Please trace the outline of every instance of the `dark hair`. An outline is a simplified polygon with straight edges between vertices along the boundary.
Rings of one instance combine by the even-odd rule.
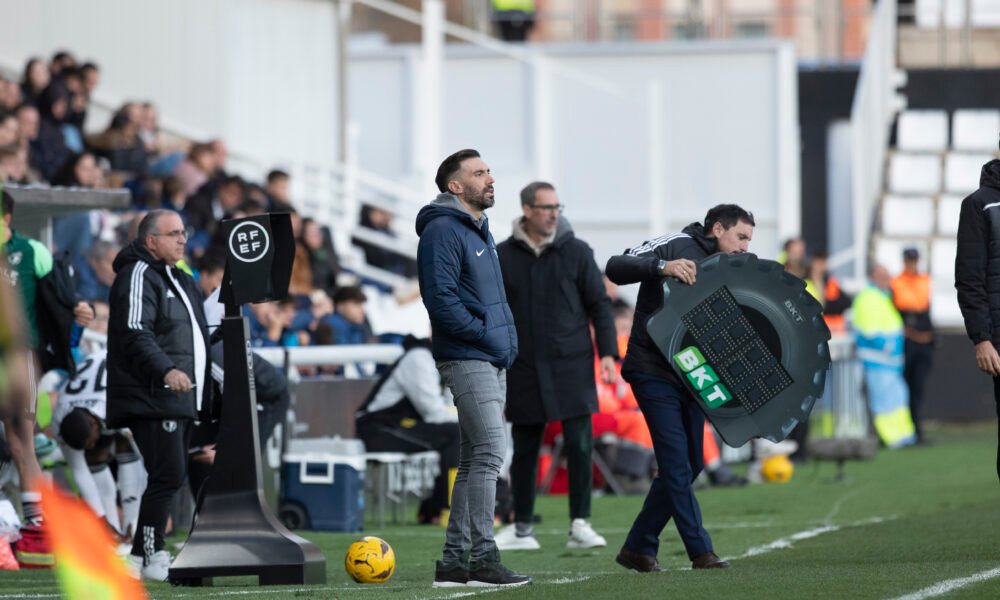
[[[26,62],[23,73],[22,81],[22,85],[30,90],[31,92],[36,94],[41,92],[41,90],[31,89],[30,72],[33,65],[37,63],[44,65],[44,61],[40,58],[36,57],[32,57]],[[45,70],[48,70],[47,65]]]
[[[289,179],[289,174],[283,170],[277,169],[273,169],[267,174],[266,181],[268,184],[272,183],[276,180],[281,179]]]
[[[51,182],[53,185],[70,187],[79,186],[82,184],[76,176],[75,170],[79,162],[86,156],[95,156],[87,151],[79,154],[73,154],[66,159],[63,164],[53,177]]]
[[[98,65],[92,61],[88,61],[82,65],[78,69],[81,74],[84,72],[89,70],[98,71],[100,70]]]
[[[612,301],[612,313],[615,318],[629,315],[634,312],[634,308],[625,300],[619,298]]]
[[[200,271],[204,273],[213,272],[225,269],[225,258],[216,254],[210,254],[205,256],[201,262]]]
[[[752,213],[735,204],[720,204],[710,209],[707,213],[704,222],[704,229],[708,235],[716,222],[722,224],[723,228],[727,230],[735,225],[739,222],[744,222],[752,226],[756,226]]]
[[[534,204],[538,190],[555,190],[554,186],[548,182],[536,181],[529,184],[522,189],[520,193],[520,197],[522,206],[531,206]]]
[[[13,196],[3,189],[2,194],[2,215],[9,215],[13,216],[15,204]]]
[[[59,435],[66,444],[71,448],[79,451],[84,449],[86,445],[87,439],[90,435],[92,425],[91,419],[94,418],[87,410],[81,407],[76,407],[67,414],[60,423]]]
[[[359,286],[348,286],[337,289],[333,297],[334,304],[346,302],[355,302],[364,303],[368,299]]]
[[[203,154],[209,154],[214,153],[211,147],[208,143],[193,143],[188,152],[188,158],[193,161],[198,155]]]
[[[812,253],[811,258],[816,259],[825,260],[829,258],[828,252],[824,249],[817,249]]]
[[[463,149],[449,156],[440,164],[435,178],[435,182],[440,192],[444,193],[448,191],[447,184],[460,169],[462,162],[469,159],[480,157],[480,153],[473,149]]]

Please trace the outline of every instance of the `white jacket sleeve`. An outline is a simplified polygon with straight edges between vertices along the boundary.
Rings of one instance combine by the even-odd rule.
[[[393,371],[392,377],[402,389],[426,423],[438,423],[457,422],[457,414],[443,395],[439,373],[431,352],[424,348],[410,350]]]
[[[81,496],[98,517],[104,519],[106,515],[97,485],[86,461],[83,451],[75,450],[61,443],[63,455],[71,469],[75,482]]]

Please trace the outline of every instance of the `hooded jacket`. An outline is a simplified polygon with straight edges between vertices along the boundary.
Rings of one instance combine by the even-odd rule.
[[[205,360],[204,373],[195,374],[194,335],[189,314],[180,294],[186,294],[201,332],[206,357],[210,356],[208,344],[209,336],[199,288],[189,275],[156,259],[137,241],[133,241],[118,254],[113,264],[116,275],[110,294],[110,313],[108,335],[108,425],[113,428],[125,426],[134,419],[197,419],[196,394],[201,394],[203,411],[210,407],[211,393],[210,360]],[[175,392],[165,387],[164,376],[174,367],[184,372],[192,382],[203,382],[189,393]]]
[[[593,323],[598,355],[618,357],[617,342],[610,300],[607,295],[601,274],[588,244],[575,236],[568,220],[560,217],[554,236],[549,243],[541,245],[540,254],[530,245],[520,218],[514,223],[513,235],[497,246],[509,302],[514,315],[521,346],[520,351],[508,375],[506,414],[510,422],[516,424],[539,424],[584,416],[597,412],[598,406],[594,375],[595,350],[590,327]]]
[[[667,235],[644,243],[628,250],[622,255],[610,257],[606,267],[606,274],[611,281],[619,285],[624,285],[641,282],[626,356],[623,362],[622,375],[628,381],[633,374],[640,373],[664,378],[682,388],[681,382],[648,334],[646,324],[651,315],[662,308],[664,299],[662,283],[663,277],[658,265],[660,260],[670,261],[683,258],[697,262],[718,251],[717,239],[706,235],[703,225],[696,222],[684,228],[681,233]]]
[[[436,361],[467,360],[481,360],[503,369],[509,369],[517,355],[518,343],[512,314],[508,305],[495,244],[485,215],[476,220],[453,194],[443,193],[419,211],[416,221],[416,232],[420,239],[418,247],[418,276],[422,299],[430,317],[432,328],[432,352]]]
[[[963,315],[968,336],[975,343],[990,341],[1000,345],[1000,160],[992,160],[984,165],[981,172],[980,188],[962,201],[957,237],[957,250],[955,264],[955,284],[960,308]]]

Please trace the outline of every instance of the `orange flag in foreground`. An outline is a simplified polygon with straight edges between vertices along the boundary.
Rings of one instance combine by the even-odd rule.
[[[82,500],[65,496],[49,485],[42,487],[42,509],[45,516],[45,527],[55,559],[56,573],[65,597],[84,600],[130,600],[147,598],[144,586],[130,575],[125,563],[115,552],[115,546],[108,529]]]

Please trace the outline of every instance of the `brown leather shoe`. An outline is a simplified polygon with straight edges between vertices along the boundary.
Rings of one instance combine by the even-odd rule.
[[[655,556],[643,555],[632,551],[623,546],[616,557],[616,562],[625,568],[635,570],[639,572],[659,572],[663,571],[658,562]]]
[[[695,558],[692,562],[692,569],[720,569],[731,568],[731,564],[728,562],[721,559],[713,552],[708,552]]]

